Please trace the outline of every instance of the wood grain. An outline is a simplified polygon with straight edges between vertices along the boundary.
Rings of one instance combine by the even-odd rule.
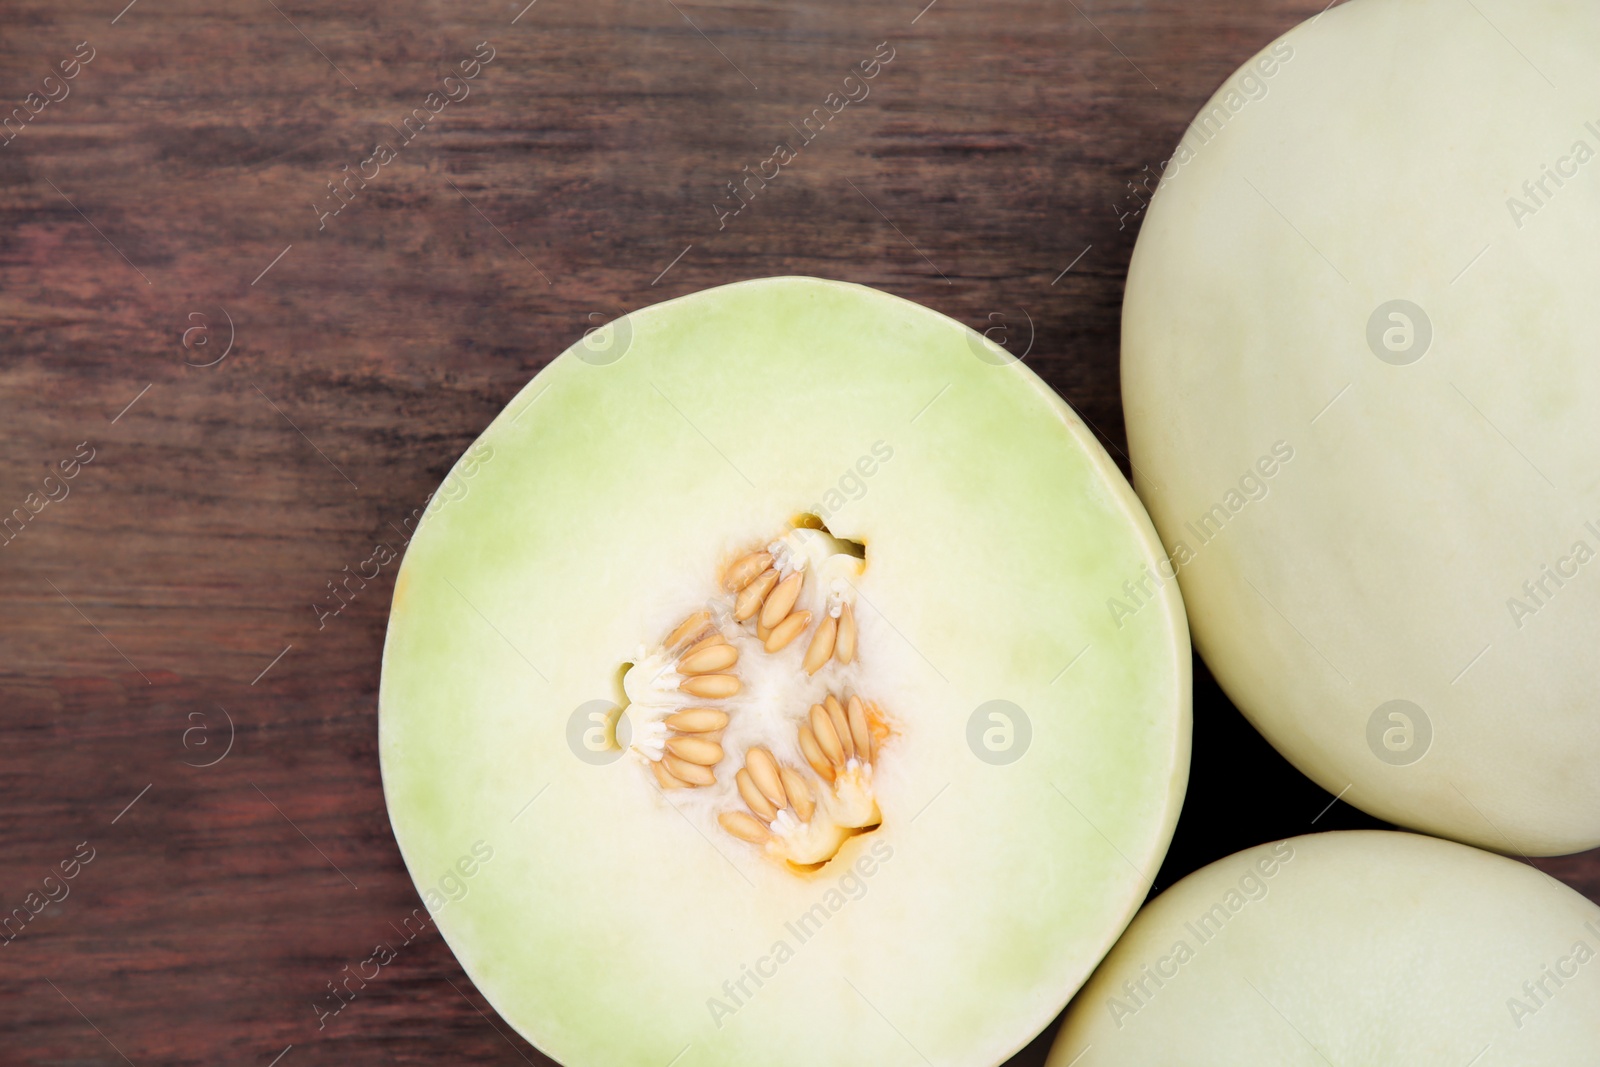
[[[527,379],[586,328],[628,309],[736,279],[785,273],[825,275],[879,286],[1030,346],[1028,361],[1095,426],[1124,465],[1117,371],[1118,309],[1138,218],[1126,218],[1126,184],[1167,156],[1191,114],[1236,64],[1321,6],[1316,0],[1001,2],[747,4],[549,0],[490,3],[139,0],[6,3],[0,87],[15,107],[84,41],[94,58],[0,150],[0,510],[19,506],[85,441],[94,458],[0,550],[0,792],[6,803],[0,906],[14,908],[84,841],[95,852],[69,890],[0,949],[6,1063],[318,1064],[547,1063],[488,1008],[430,927],[337,1015],[320,1021],[312,1003],[419,906],[387,825],[375,749],[376,689],[392,567],[321,628],[312,604],[401,527],[477,433]],[[1261,743],[1200,669],[1195,784],[1161,887],[1207,861],[1278,834],[1304,832],[1329,799]],[[865,99],[848,107],[724,227],[725,185],[768,156],[883,41],[895,50]],[[333,217],[328,186],[367,159],[482,41],[494,49],[464,98],[443,108]],[[1600,899],[1600,859],[1593,854],[1540,864]],[[1368,824],[1338,804],[1314,828]],[[1042,1064],[1048,1033],[1013,1062]]]

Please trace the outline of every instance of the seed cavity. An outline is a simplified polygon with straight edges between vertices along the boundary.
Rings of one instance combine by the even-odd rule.
[[[776,758],[765,746],[751,746],[745,753],[745,766],[736,773],[736,789],[747,811],[727,810],[718,815],[720,825],[736,838],[760,846],[795,869],[810,870],[832,858],[851,835],[877,827],[882,819],[873,793],[871,760],[847,755],[826,704],[813,705],[805,721],[797,726],[798,744],[814,777]],[[887,736],[888,727],[877,707],[852,694],[842,706],[832,695],[827,699],[859,728],[858,752],[875,752],[877,730]]]
[[[818,517],[802,516],[791,530],[764,545],[747,548],[719,570],[704,602],[685,616],[653,649],[643,646],[621,672],[634,749],[661,791],[682,793],[674,803],[687,817],[712,819],[741,847],[752,846],[798,875],[815,871],[833,857],[851,836],[876,828],[882,821],[874,790],[874,767],[893,732],[881,707],[855,691],[861,680],[861,630],[856,608],[856,585],[866,569],[864,546],[834,537]]]

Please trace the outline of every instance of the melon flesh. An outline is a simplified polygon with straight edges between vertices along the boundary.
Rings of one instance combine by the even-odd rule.
[[[632,313],[556,359],[494,421],[452,474],[465,491],[439,496],[412,541],[396,583],[380,691],[380,747],[386,802],[405,862],[460,963],[496,1009],[532,1043],[568,1067],[641,1065],[998,1064],[1059,1013],[1137,909],[1169,842],[1188,775],[1190,685],[1187,629],[1175,589],[1120,627],[1104,614],[1101,592],[1154,564],[1160,548],[1136,497],[1084,425],[1032,373],[949,318],[861,286],[784,277],[731,285]],[[732,600],[720,579],[743,556],[821,522],[832,540],[811,565],[849,574],[859,636],[855,662],[801,670],[810,635],[771,655],[744,625],[725,627],[739,653],[737,697],[694,702],[730,710],[714,786],[663,790],[649,760],[658,699],[673,698],[659,649],[688,614]],[[815,782],[793,730],[824,692],[869,697],[882,727],[862,803],[829,808],[845,822],[874,802],[878,824],[845,827],[837,853],[809,869],[726,832],[718,815],[742,809],[733,774],[756,743]],[[1021,708],[1030,739],[1020,759],[996,763],[969,744],[969,720],[991,700]],[[575,714],[622,704],[610,760],[568,743]],[[491,852],[453,900],[431,892],[476,842]]]
[[[1363,831],[1308,835],[1248,849],[1191,874],[1145,907],[1072,1005],[1049,1059],[1049,1067],[1146,1067],[1150,1065],[1338,1067],[1572,1067],[1600,1063],[1600,906],[1530,866],[1463,845],[1406,833]]]
[[[1556,854],[1600,846],[1600,708],[1593,667],[1600,638],[1600,366],[1600,6],[1574,0],[1352,0],[1296,28],[1228,79],[1185,137],[1146,218],[1131,265],[1123,317],[1123,390],[1136,483],[1171,555],[1199,650],[1229,696],[1280,752],[1332,794],[1385,820],[1509,853]]]

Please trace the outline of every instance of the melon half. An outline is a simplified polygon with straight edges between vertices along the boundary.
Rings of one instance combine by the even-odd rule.
[[[634,312],[592,333],[537,375],[462,458],[424,518],[398,575],[383,663],[379,744],[388,809],[406,864],[461,965],[499,1012],[536,1046],[567,1066],[999,1064],[1051,1021],[1135,913],[1168,845],[1187,782],[1191,660],[1183,609],[1174,589],[1122,626],[1105,617],[1104,593],[1153,565],[1161,550],[1137,498],[1083,424],[1032,372],[965,327],[924,308],[865,288],[799,277],[734,284]]]
[[[1600,5],[1582,0],[1351,0],[1295,28],[1231,76],[1192,124],[1161,181],[1132,258],[1123,313],[1123,392],[1135,480],[1172,558],[1153,579],[1180,583],[1198,649],[1226,692],[1275,747],[1330,793],[1385,820],[1508,853],[1557,854],[1600,846],[1600,708],[1594,660],[1600,641],[1600,94]]]
[[[1055,1042],[1048,1067],[1329,1067],[1589,1067],[1600,1062],[1600,907],[1532,866],[1452,842],[1388,830],[1312,834],[1248,849],[1189,875],[1145,907],[1075,1001]]]

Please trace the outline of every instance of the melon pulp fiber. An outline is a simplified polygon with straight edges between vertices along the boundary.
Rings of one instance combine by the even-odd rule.
[[[1600,1063],[1600,907],[1529,865],[1451,842],[1388,830],[1312,834],[1246,850],[1192,873],[1144,908],[1071,1006],[1048,1062],[1051,1067],[1243,1066],[1368,1067],[1572,1067]]]
[[[1199,651],[1229,696],[1280,752],[1332,794],[1383,819],[1509,853],[1558,854],[1600,845],[1600,705],[1593,666],[1600,637],[1600,240],[1600,6],[1554,0],[1352,0],[1295,29],[1228,80],[1193,125],[1155,197],[1131,263],[1123,317],[1123,392],[1136,482],[1171,556]]]
[[[418,888],[434,887],[477,842],[494,853],[435,918],[477,987],[524,1037],[568,1067],[614,1065],[998,1064],[1058,1013],[1135,912],[1168,845],[1187,780],[1191,659],[1176,591],[1119,628],[1104,616],[1099,591],[1152,564],[1159,547],[1136,497],[1084,425],[1033,373],[952,319],[867,288],[798,277],[734,284],[631,313],[560,356],[520,393],[471,449],[467,490],[425,515],[397,578],[380,689],[380,749],[386,798],[398,843]],[[752,619],[732,619],[734,568],[772,546],[774,558],[806,549],[805,632],[770,654]],[[669,720],[691,707],[727,715],[710,786],[661,777]],[[862,709],[855,759],[816,769],[797,732],[828,697]],[[791,803],[769,827],[737,786],[757,747],[790,769]],[[816,632],[841,597],[853,604],[855,653],[805,670]],[[683,684],[723,691],[684,667],[695,645],[736,651],[737,695],[687,697]],[[703,609],[713,628],[672,633]]]

